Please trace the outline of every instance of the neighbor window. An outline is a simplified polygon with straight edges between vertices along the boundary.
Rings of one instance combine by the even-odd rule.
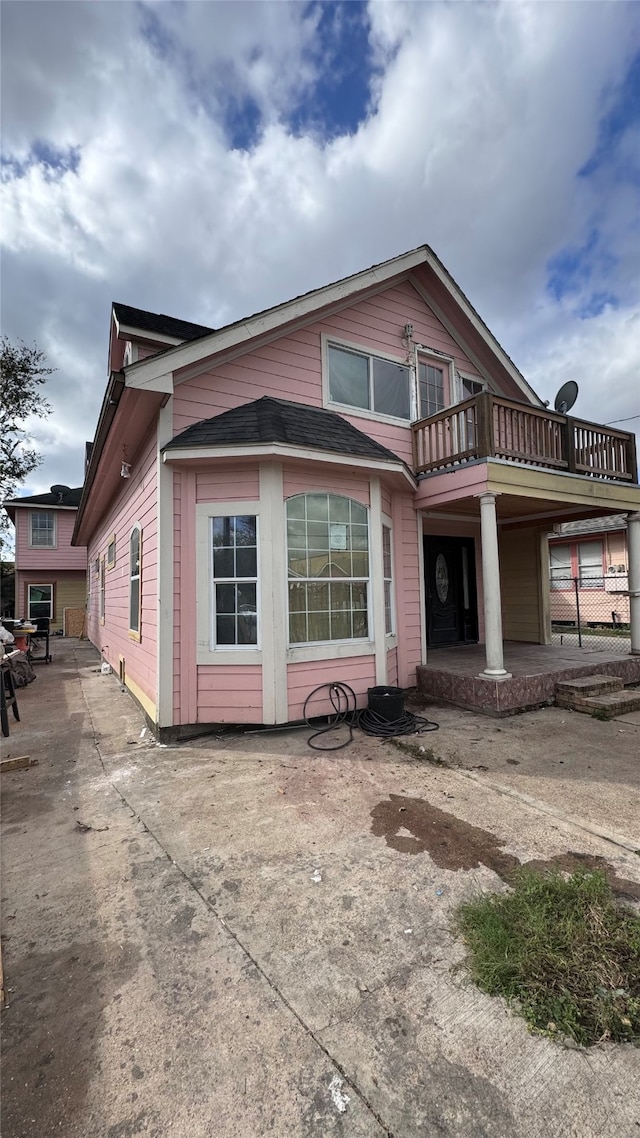
[[[30,584],[28,587],[28,619],[33,620],[44,618],[53,619],[53,584],[48,584],[44,585]]]
[[[33,547],[55,547],[55,515],[53,511],[39,511],[32,511],[30,515],[30,545]]]
[[[328,348],[329,398],[331,402],[358,409],[368,410],[379,414],[409,420],[411,415],[410,380],[410,370],[408,366],[380,357],[348,349],[331,344]]]
[[[287,528],[289,639],[291,645],[330,641],[365,639],[368,635],[368,593],[369,571],[368,514],[364,506],[349,498],[323,493],[311,493],[290,498],[287,502]]]
[[[425,418],[436,413],[444,408],[445,375],[444,366],[431,361],[418,358],[418,378],[419,412],[421,418]]]
[[[550,583],[552,589],[570,588],[572,584],[572,571],[571,548],[568,543],[567,545],[557,545],[550,546],[549,554],[550,560]]]
[[[578,542],[578,564],[580,584],[580,588],[604,589],[603,567],[603,549],[602,542],[597,540]]]
[[[129,616],[129,631],[139,637],[140,633],[141,593],[141,529],[137,524],[131,532],[129,553],[130,563]],[[101,578],[104,571],[104,559],[101,563]]]
[[[393,584],[392,563],[391,540],[391,529],[387,526],[383,524],[382,529],[383,561],[384,593],[385,615],[385,633],[389,635],[393,634],[393,615],[392,592]]]
[[[211,517],[212,572],[213,580],[213,630],[212,643],[217,648],[251,646],[258,646],[258,611],[257,582],[258,578],[257,519],[255,515]]]

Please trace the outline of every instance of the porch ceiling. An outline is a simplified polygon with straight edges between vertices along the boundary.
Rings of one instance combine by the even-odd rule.
[[[480,519],[480,495],[489,492],[496,493],[496,509],[499,522],[512,525],[543,524],[548,520],[550,526],[559,522],[640,510],[640,486],[558,472],[527,465],[491,459],[421,479],[414,504],[428,515]]]

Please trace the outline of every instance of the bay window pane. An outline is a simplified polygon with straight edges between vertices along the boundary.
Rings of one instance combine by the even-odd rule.
[[[236,551],[236,575],[238,578],[247,577],[255,577],[257,574],[257,550],[255,546],[244,548],[239,547]]]
[[[291,644],[307,643],[309,639],[307,632],[307,620],[306,613],[290,613],[289,624],[289,639]]]
[[[257,518],[251,515],[217,516],[211,519],[211,537],[213,548],[213,578],[216,583],[214,600],[215,616],[212,633],[212,647],[235,645],[258,645],[257,584]]]
[[[349,639],[351,636],[351,610],[345,611],[333,611],[331,614],[331,639],[336,640]]]
[[[234,551],[230,548],[216,548],[214,551],[214,566],[213,573],[215,578],[228,578],[234,576]]]
[[[216,618],[216,643],[219,645],[232,645],[236,643],[236,623],[234,615],[218,615]]]
[[[216,611],[219,613],[235,613],[236,609],[236,592],[235,585],[231,584],[221,584],[216,586]]]

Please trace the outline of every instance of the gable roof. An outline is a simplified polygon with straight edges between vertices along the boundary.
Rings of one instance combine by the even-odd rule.
[[[119,303],[113,302],[112,308],[118,324],[129,328],[148,333],[152,338],[154,334],[173,338],[182,341],[190,341],[211,333],[215,331],[210,327],[175,318],[164,314],[155,313]]]
[[[173,372],[196,365],[210,356],[248,346],[251,340],[264,335],[277,335],[288,323],[312,320],[321,309],[335,305],[347,305],[360,294],[379,290],[395,279],[414,279],[413,274],[425,268],[464,318],[468,325],[516,386],[535,405],[543,406],[541,400],[476,311],[448,271],[429,246],[422,246],[272,307],[242,318],[219,329],[200,334],[197,343],[183,343],[168,347],[152,356],[128,365],[124,370],[127,386],[172,393],[174,389]]]
[[[237,445],[278,444],[301,447],[398,464],[403,462],[398,456],[365,434],[334,412],[273,397],[265,396],[252,402],[235,408],[209,419],[195,423],[175,437],[165,446],[164,451],[186,448],[207,448]]]

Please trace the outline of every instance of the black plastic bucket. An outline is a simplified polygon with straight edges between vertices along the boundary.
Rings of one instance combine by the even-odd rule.
[[[368,689],[368,708],[388,723],[393,723],[401,719],[404,714],[404,709],[406,694],[404,689],[396,687],[378,686]]]

